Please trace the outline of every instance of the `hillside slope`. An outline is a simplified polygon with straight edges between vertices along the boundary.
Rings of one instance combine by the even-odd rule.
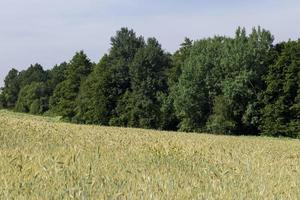
[[[247,137],[233,137],[198,134],[175,133],[136,129],[75,125],[58,122],[55,118],[46,118],[0,111],[0,199],[300,199],[300,140]]]

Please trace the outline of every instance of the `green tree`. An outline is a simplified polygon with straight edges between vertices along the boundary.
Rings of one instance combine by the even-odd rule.
[[[6,108],[6,102],[5,98],[2,87],[0,90],[0,109]]]
[[[15,107],[15,111],[22,112],[34,114],[43,114],[44,112],[48,110],[48,104],[49,98],[47,88],[45,84],[46,83],[41,83],[33,82],[33,83],[22,88],[19,94],[19,97]]]
[[[193,41],[188,38],[185,38],[184,42],[180,45],[180,49],[175,52],[172,56],[172,63],[168,73],[168,92],[160,95],[160,100],[162,103],[160,110],[161,114],[160,124],[160,128],[164,130],[177,130],[179,125],[180,121],[176,115],[174,104],[174,100],[176,97],[177,87],[179,79],[182,73],[182,70],[184,66],[187,59],[189,58],[191,50],[193,46]]]
[[[170,56],[161,49],[161,46],[155,38],[149,38],[146,45],[137,52],[131,65],[129,71],[131,82],[131,88],[126,94],[117,108],[119,112],[119,123],[122,125],[126,125],[134,127],[151,128],[159,128],[160,124],[160,109],[161,103],[159,100],[159,95],[167,92],[167,71],[170,65]]]
[[[219,91],[221,77],[220,59],[222,55],[222,49],[227,39],[222,37],[217,37],[210,39],[206,39],[195,42],[190,52],[190,55],[188,59],[185,63],[177,86],[173,90],[172,94],[174,99],[174,105],[176,114],[180,120],[180,130],[185,131],[201,131],[205,129],[206,122],[211,112],[213,96]]]
[[[11,69],[13,70],[10,70],[4,81],[5,83],[2,93],[4,100],[3,100],[5,103],[5,107],[9,108],[10,109],[14,108],[15,105],[18,98],[18,94],[20,89],[20,86],[18,78],[19,78],[19,72],[15,69]]]
[[[109,63],[109,59],[106,54],[101,60],[95,67],[93,71],[82,85],[77,100],[76,115],[76,119],[79,123],[96,124],[108,125],[111,116],[111,112],[114,108],[110,102],[111,98],[111,90],[110,92],[111,84],[111,74],[109,68],[110,64]]]
[[[245,29],[239,28],[236,33],[236,36],[233,43],[230,43],[229,48],[226,48],[226,54],[231,55],[224,57],[223,62],[228,70],[224,72],[228,75],[222,83],[222,93],[226,99],[230,102],[231,110],[231,115],[234,119],[235,125],[231,132],[243,134],[258,134],[258,127],[260,118],[259,111],[259,97],[261,93],[265,88],[265,86],[262,76],[267,73],[268,66],[274,62],[274,51],[272,43],[274,39],[270,32],[259,27],[253,29],[251,34],[247,37]]]
[[[47,82],[48,86],[51,91],[54,91],[57,85],[65,80],[66,76],[66,72],[67,66],[68,66],[66,62],[64,62],[59,65],[55,65],[52,69],[48,71],[48,78]]]
[[[288,41],[284,46],[275,64],[270,66],[267,76],[264,78],[268,86],[262,96],[262,101],[264,105],[263,109],[261,110],[262,116],[262,122],[260,127],[264,135],[278,136],[299,137],[300,135],[300,41]]]
[[[191,50],[193,46],[193,42],[191,39],[187,38],[185,38],[184,42],[180,45],[180,49],[176,51],[172,57],[172,65],[169,72],[168,76],[170,88],[171,87],[179,82],[178,81],[178,80],[182,72],[182,68],[183,68],[187,59],[189,58]]]
[[[20,72],[18,72],[15,68],[10,71],[5,79],[5,85],[3,89],[3,93],[6,104],[6,107],[12,109],[15,107],[16,101],[17,103],[19,93],[22,88],[34,82],[45,82],[47,79],[47,73],[44,71],[42,66],[38,64],[34,64],[36,65],[32,65],[27,69]]]
[[[181,120],[180,129],[187,131],[215,131],[225,133],[233,133],[254,134],[258,132],[257,128],[259,121],[259,102],[258,97],[265,86],[262,77],[266,72],[269,65],[274,61],[273,37],[269,32],[259,27],[253,30],[251,34],[247,37],[245,29],[238,28],[234,38],[216,37],[202,40],[195,42],[190,52],[189,58],[185,63],[177,86],[173,95],[175,95],[174,104],[177,115]]]
[[[130,84],[129,66],[132,62],[137,51],[145,45],[144,39],[141,37],[137,37],[133,30],[130,30],[126,28],[123,28],[117,32],[115,36],[111,38],[111,48],[109,54],[104,56],[83,85],[78,99],[77,114],[77,119],[82,123],[98,123],[106,125],[110,124],[113,125],[118,125],[119,118],[120,116],[116,109],[125,95],[126,91],[130,89]]]
[[[232,129],[233,131],[236,127],[236,123],[232,114],[232,112],[233,108],[231,103],[228,99],[223,96],[216,96],[214,100],[213,113],[209,118],[208,120],[207,127],[208,130],[214,133],[226,133],[233,134]]]
[[[19,73],[19,79],[18,77],[19,85],[21,86],[20,90],[22,87],[26,87],[24,86],[29,85],[34,82],[46,82],[47,80],[47,73],[40,64],[33,64],[35,65],[31,65],[28,69],[24,70]]]
[[[124,94],[129,90],[131,85],[130,81],[129,67],[133,61],[134,58],[139,49],[145,47],[145,42],[142,36],[137,37],[134,31],[126,28],[122,28],[121,30],[117,32],[116,36],[111,38],[111,43],[112,47],[109,55],[110,65],[108,68],[109,73],[106,73],[110,78],[109,82],[110,88],[109,87],[110,94],[107,99],[110,102],[108,107],[112,109],[109,112],[111,116],[109,122],[112,125],[124,125],[120,123],[120,118],[122,114],[117,108],[119,104],[123,104]]]
[[[83,82],[90,73],[92,69],[92,64],[84,52],[80,51],[81,52],[77,52],[68,65],[66,69],[66,73],[65,80],[57,85],[53,95],[50,100],[50,104],[51,112],[56,113],[54,114],[60,115],[64,118],[68,120],[72,120],[72,119],[76,114],[75,110],[76,108],[76,101],[79,91],[81,83]]]

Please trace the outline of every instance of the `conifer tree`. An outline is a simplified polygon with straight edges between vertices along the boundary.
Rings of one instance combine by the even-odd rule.
[[[79,91],[81,83],[83,82],[90,73],[92,69],[92,64],[84,52],[80,51],[81,52],[77,52],[70,62],[67,67],[66,72],[65,80],[59,84],[57,86],[55,90],[53,95],[50,100],[50,104],[51,112],[56,113],[54,114],[60,115],[64,118],[68,120],[72,120],[72,119],[76,114],[75,110],[76,108],[76,101]]]
[[[267,86],[266,90],[264,91],[262,100],[264,105],[263,109],[261,110],[262,114],[262,123],[260,127],[264,135],[278,136],[299,137],[300,135],[300,41],[288,41],[284,46],[275,64],[270,66],[267,76],[265,78]]]

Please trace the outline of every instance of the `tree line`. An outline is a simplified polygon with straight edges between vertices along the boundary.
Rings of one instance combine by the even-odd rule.
[[[158,41],[154,38],[146,39],[127,28],[120,29],[111,39],[111,47],[108,53],[104,55],[98,63],[92,63],[83,51],[77,52],[69,62],[64,62],[47,71],[39,64],[31,65],[27,70],[19,71],[11,69],[5,79],[5,86],[1,89],[0,100],[0,107],[26,113],[43,115],[60,116],[67,121],[77,123],[146,128],[165,130],[175,130],[190,132],[207,132],[219,134],[283,136],[292,137],[300,137],[300,40],[283,42],[274,45],[274,38],[270,32],[257,26],[247,35],[245,28],[238,28],[234,37],[217,36],[194,41],[186,38],[174,55],[164,51]]]

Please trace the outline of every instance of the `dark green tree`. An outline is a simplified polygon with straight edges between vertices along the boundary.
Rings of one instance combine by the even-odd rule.
[[[47,79],[47,73],[44,71],[42,66],[38,64],[34,64],[36,65],[31,65],[28,69],[24,70],[19,73],[16,69],[12,69],[8,74],[5,80],[5,85],[3,89],[3,93],[7,108],[12,109],[15,107],[16,101],[17,103],[19,93],[22,88],[35,82],[45,82]]]
[[[96,124],[108,125],[111,116],[111,112],[114,108],[112,106],[110,93],[111,83],[111,76],[109,68],[110,64],[109,63],[109,59],[106,54],[101,60],[95,67],[92,73],[88,77],[85,82],[81,86],[79,95],[77,99],[76,119],[79,123]]]
[[[13,68],[5,78],[5,84],[0,93],[0,108],[16,109],[16,111],[40,114],[44,113],[63,116],[66,120],[79,123],[126,126],[169,130],[196,131],[205,131],[226,134],[258,134],[261,130],[263,135],[299,137],[300,133],[300,102],[299,41],[291,41],[273,46],[273,37],[270,32],[259,27],[253,29],[251,33],[247,34],[245,28],[237,28],[235,38],[217,36],[193,42],[187,37],[179,50],[172,55],[164,52],[156,39],[151,38],[145,43],[143,37],[137,36],[133,30],[122,27],[111,40],[111,49],[100,61],[97,65],[92,64],[83,51],[77,53],[69,63],[63,63],[50,70],[45,71],[40,64],[31,65],[28,69],[19,72]]]
[[[2,92],[3,98],[5,103],[4,106],[10,109],[14,108],[15,105],[18,98],[18,94],[20,89],[19,76],[19,72],[15,69],[11,69],[13,70],[10,70],[4,81],[5,84]]]
[[[6,108],[6,101],[3,91],[2,87],[0,90],[0,109]]]
[[[76,108],[76,101],[79,91],[81,83],[83,82],[90,73],[92,69],[92,64],[84,52],[80,51],[81,52],[77,52],[70,62],[67,67],[64,81],[58,84],[55,90],[53,95],[50,100],[50,104],[51,112],[55,113],[55,114],[59,115],[68,120],[72,120],[72,119],[76,114],[75,110]]]
[[[183,68],[187,59],[189,58],[192,46],[193,46],[193,42],[191,39],[187,38],[185,38],[184,42],[180,45],[180,49],[176,51],[172,57],[172,65],[169,72],[168,77],[168,79],[170,87],[178,83],[178,80],[182,72],[182,68]]]
[[[34,82],[33,83],[22,88],[19,94],[19,97],[15,107],[15,111],[20,112],[22,112],[34,114],[42,114],[48,110],[49,95],[48,97],[49,92],[47,90],[46,84],[41,82],[40,83]]]
[[[279,136],[298,137],[300,136],[300,41],[290,41],[285,44],[284,45],[283,49],[279,52],[280,54],[275,64],[270,66],[268,73],[265,79],[267,87],[262,96],[262,101],[264,105],[263,109],[261,110],[262,116],[262,123],[260,127],[262,131],[263,135]]]
[[[18,80],[19,84],[21,88],[27,86],[25,85],[29,85],[34,82],[46,82],[47,80],[47,73],[40,64],[35,64],[33,65],[32,65],[27,69],[20,72]]]
[[[66,77],[66,72],[67,66],[68,66],[66,62],[64,62],[59,65],[55,65],[51,70],[48,70],[48,78],[47,83],[50,90],[50,91],[54,91],[54,90],[58,84],[64,81]]]
[[[83,85],[78,99],[77,114],[77,120],[83,123],[98,123],[106,125],[110,124],[113,125],[118,125],[119,118],[120,116],[116,109],[128,89],[130,89],[130,83],[129,66],[132,62],[138,50],[145,45],[144,39],[141,37],[137,37],[133,30],[130,30],[126,28],[123,28],[117,32],[115,36],[111,38],[111,48],[109,54],[104,57],[96,67]]]
[[[137,52],[129,70],[131,82],[131,87],[124,96],[121,102],[118,106],[117,109],[119,116],[119,124],[133,127],[152,128],[159,128],[160,124],[160,111],[161,103],[159,100],[160,95],[167,92],[167,72],[170,66],[170,56],[164,52],[156,39],[150,38],[147,42],[146,46]]]
[[[177,87],[179,79],[182,73],[182,70],[184,66],[187,59],[189,58],[191,49],[193,45],[193,41],[188,38],[185,38],[184,42],[179,46],[181,46],[179,50],[175,52],[173,56],[172,57],[172,63],[168,73],[168,92],[163,94],[160,96],[160,100],[162,103],[160,110],[161,114],[160,125],[160,129],[167,130],[177,130],[179,125],[180,121],[176,115],[175,110],[174,104],[174,100],[176,97]]]
[[[125,93],[129,90],[131,85],[130,81],[129,67],[133,61],[134,58],[139,49],[144,47],[145,43],[143,37],[137,37],[134,31],[126,28],[122,28],[121,30],[117,32],[116,36],[111,38],[111,43],[112,47],[109,55],[110,65],[108,68],[109,72],[105,74],[111,77],[109,81],[110,89],[109,87],[110,94],[107,99],[110,103],[109,107],[113,109],[109,111],[111,117],[109,123],[112,125],[123,125],[120,120],[122,113],[120,113],[120,109],[117,110],[118,105],[125,103],[121,101],[123,101]]]

